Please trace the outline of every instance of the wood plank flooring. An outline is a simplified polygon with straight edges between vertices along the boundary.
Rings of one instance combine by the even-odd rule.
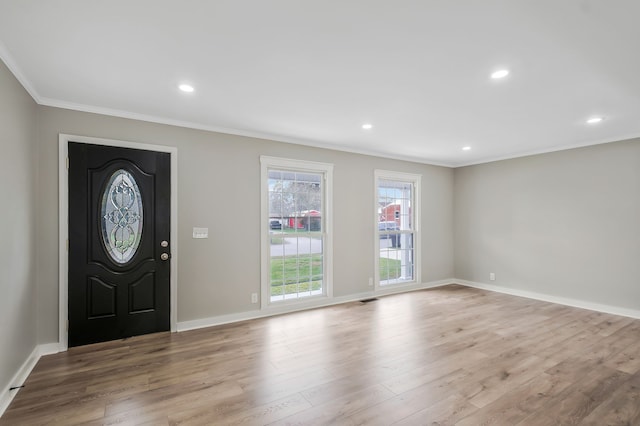
[[[640,320],[579,309],[453,285],[445,287],[385,297],[368,303],[354,303],[175,334],[164,333],[83,347],[42,358],[2,418],[0,425],[131,425],[233,425],[524,425],[640,425]]]

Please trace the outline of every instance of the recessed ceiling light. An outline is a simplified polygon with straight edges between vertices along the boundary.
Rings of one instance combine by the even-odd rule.
[[[362,125],[362,129],[368,130],[373,128],[372,124],[367,123]]]
[[[471,150],[471,147],[470,146],[466,146],[462,148],[463,151],[467,151]]]
[[[492,73],[491,76],[492,79],[500,79],[506,77],[508,74],[509,76],[509,70],[505,69],[501,69],[503,70],[498,70]]]
[[[181,84],[178,86],[181,91],[188,93],[194,92],[194,87],[190,85],[186,84]]]
[[[602,117],[591,117],[593,118],[589,118],[586,122],[588,124],[596,124],[602,122],[604,118]]]

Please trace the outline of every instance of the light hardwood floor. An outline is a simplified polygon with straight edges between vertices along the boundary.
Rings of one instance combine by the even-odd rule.
[[[1,425],[143,424],[156,425],[200,424],[351,425],[486,425],[640,425],[640,320],[578,309],[454,285],[387,297],[368,303],[354,303],[176,334],[163,333],[78,348],[42,358],[2,418]]]

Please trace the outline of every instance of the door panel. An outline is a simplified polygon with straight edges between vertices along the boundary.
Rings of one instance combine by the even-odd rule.
[[[87,289],[88,293],[87,298],[87,315],[89,319],[95,319],[109,317],[114,317],[116,314],[116,286],[108,284],[96,277],[91,277],[87,277]]]
[[[161,261],[161,254],[170,253],[170,154],[141,150],[69,142],[69,347],[166,330],[170,329],[170,260]],[[159,244],[163,241],[169,242],[169,246],[165,248]]]
[[[155,309],[155,276],[151,273],[147,273],[140,279],[129,286],[129,314],[152,311]]]

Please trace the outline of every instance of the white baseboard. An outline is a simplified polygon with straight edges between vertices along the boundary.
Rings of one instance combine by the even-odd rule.
[[[640,310],[631,309],[570,298],[561,297],[547,294],[509,288],[495,285],[458,279],[454,279],[455,283],[475,288],[506,294],[563,305],[616,315],[628,317],[636,319],[640,319]]]
[[[9,383],[5,384],[0,392],[0,417],[2,416],[15,396],[20,390],[19,386],[22,386],[37,363],[42,356],[51,354],[58,353],[60,348],[58,343],[50,343],[36,346],[32,352],[11,379]],[[13,390],[8,390],[13,387],[18,387]]]
[[[43,356],[53,354],[64,351],[63,347],[62,349],[60,345],[58,342],[54,343],[42,344],[38,346],[39,352],[39,357]]]
[[[12,390],[9,388],[20,386],[22,385],[36,364],[40,357],[38,345],[36,346],[32,352],[12,378],[9,383],[4,385],[0,393],[0,416],[3,414],[19,390],[19,388]]]
[[[344,296],[334,297],[330,299],[317,299],[308,303],[304,303],[293,305],[287,305],[279,307],[272,307],[261,310],[255,310],[217,316],[188,321],[178,322],[177,327],[178,332],[220,325],[236,322],[249,320],[306,310],[352,302],[373,297],[377,297],[437,287],[455,283],[454,278],[425,283],[396,286],[386,289],[386,288],[376,291],[372,291]]]

